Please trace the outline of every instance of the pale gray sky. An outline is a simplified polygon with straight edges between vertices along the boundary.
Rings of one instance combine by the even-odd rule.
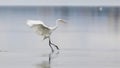
[[[42,6],[40,5],[44,6],[48,6],[49,5],[54,6],[58,5],[56,6],[120,6],[120,0],[0,0],[0,6],[8,6],[6,5],[10,6],[8,5],[14,6],[19,5],[17,6],[22,5],[26,6],[24,5],[31,6],[38,6],[38,5]]]

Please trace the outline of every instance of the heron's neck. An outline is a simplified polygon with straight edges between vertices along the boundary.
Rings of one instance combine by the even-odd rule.
[[[53,31],[57,29],[58,27],[58,22],[56,22],[56,24],[52,29]]]

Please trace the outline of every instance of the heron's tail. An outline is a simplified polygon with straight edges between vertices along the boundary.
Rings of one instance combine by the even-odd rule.
[[[49,37],[45,36],[44,36],[43,40],[47,39]]]

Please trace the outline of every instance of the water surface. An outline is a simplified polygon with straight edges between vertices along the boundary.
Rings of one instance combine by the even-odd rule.
[[[1,49],[0,56],[0,67],[3,68],[55,68],[119,68],[120,66],[120,41],[120,27],[119,29],[120,23],[120,8],[118,7],[105,7],[101,10],[97,7],[64,7],[66,6],[61,7],[57,7],[53,6],[49,7],[45,6],[41,7],[37,6],[38,7],[32,6],[28,7],[22,6],[24,7],[7,7],[1,6],[0,9],[0,51]],[[60,49],[59,54],[53,53],[50,52],[50,48],[48,44],[48,40],[44,40],[36,34],[26,25],[26,21],[29,19],[36,20],[41,20],[50,26],[54,26],[55,24],[55,20],[60,18],[63,19],[69,23],[65,25],[61,25],[52,35],[52,41],[60,47]]]

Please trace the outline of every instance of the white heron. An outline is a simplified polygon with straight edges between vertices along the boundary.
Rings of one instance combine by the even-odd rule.
[[[50,36],[53,31],[57,29],[58,25],[58,23],[67,23],[65,21],[61,19],[57,19],[56,21],[56,25],[54,27],[50,27],[44,24],[42,21],[38,20],[29,20],[27,21],[27,25],[33,29],[37,34],[43,36],[44,37],[43,40],[48,39],[49,39],[49,45],[52,51],[53,52],[54,52],[54,48],[53,50],[52,44],[58,51],[59,49],[59,47],[51,42]]]

